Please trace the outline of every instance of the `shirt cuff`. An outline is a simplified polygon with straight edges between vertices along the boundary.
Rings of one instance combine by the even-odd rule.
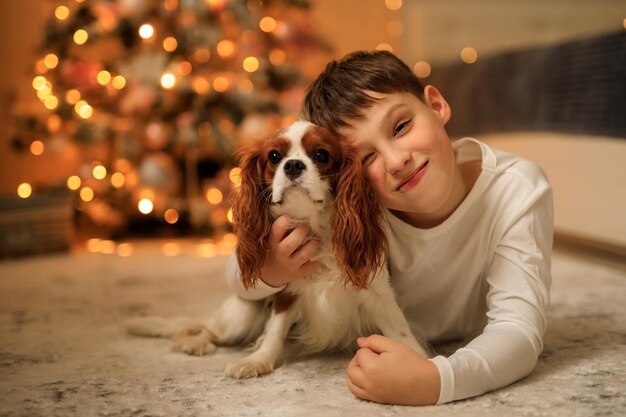
[[[453,401],[454,387],[454,373],[452,368],[446,357],[440,355],[430,359],[437,367],[440,375],[440,382],[441,384],[439,398],[436,405],[447,403]]]

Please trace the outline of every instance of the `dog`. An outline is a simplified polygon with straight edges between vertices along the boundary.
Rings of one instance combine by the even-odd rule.
[[[386,263],[387,244],[384,233],[382,211],[361,172],[361,162],[355,150],[328,130],[304,121],[297,121],[262,141],[257,142],[241,151],[238,159],[241,172],[241,183],[235,195],[233,206],[234,227],[237,238],[236,256],[243,285],[247,288],[254,287],[261,278],[261,270],[267,255],[270,230],[273,219],[285,214],[291,219],[293,228],[304,222],[321,243],[317,258],[322,266],[310,276],[291,282],[279,293],[261,301],[247,301],[233,295],[204,323],[194,325],[184,320],[169,320],[157,318],[137,318],[126,326],[133,335],[173,337],[175,341],[173,350],[195,355],[214,353],[217,345],[240,345],[256,341],[249,356],[228,364],[225,370],[227,376],[238,378],[256,377],[272,372],[283,352],[288,337],[294,338],[300,345],[302,354],[355,349],[357,338],[379,332],[408,346],[424,357],[429,357],[427,351],[415,338],[391,288]]]

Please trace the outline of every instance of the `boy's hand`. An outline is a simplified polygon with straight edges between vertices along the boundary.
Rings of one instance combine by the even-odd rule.
[[[300,225],[291,231],[289,218],[285,216],[279,216],[272,225],[269,241],[270,248],[264,265],[262,269],[262,281],[273,287],[279,287],[287,283],[311,274],[320,267],[320,262],[310,260],[319,250],[319,243],[318,239],[312,239],[302,244],[311,230],[305,225]]]
[[[436,365],[400,342],[378,335],[373,335],[366,338],[358,338],[359,349],[346,369],[347,384],[351,392],[359,398],[380,403],[404,405],[431,405],[437,403],[440,391],[440,377]]]

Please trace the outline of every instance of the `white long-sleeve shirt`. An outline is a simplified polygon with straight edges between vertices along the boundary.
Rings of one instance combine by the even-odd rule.
[[[542,338],[546,327],[545,310],[549,302],[550,266],[553,227],[551,187],[541,169],[528,160],[493,149],[475,139],[465,138],[453,143],[458,164],[478,160],[483,161],[481,174],[465,199],[450,217],[434,228],[418,230],[386,211],[390,275],[397,299],[412,326],[432,344],[461,339],[470,341],[448,357],[440,356],[431,359],[438,368],[441,379],[440,404],[482,394],[517,381],[531,372],[543,347]],[[280,290],[265,285],[246,291],[239,281],[235,256],[230,259],[227,275],[231,288],[243,298],[256,299],[265,297]]]

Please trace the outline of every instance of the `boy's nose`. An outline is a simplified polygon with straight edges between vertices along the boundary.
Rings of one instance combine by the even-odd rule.
[[[403,170],[407,163],[410,159],[410,153],[406,152],[394,152],[392,151],[387,153],[383,157],[385,161],[386,168],[389,173],[394,173]]]

